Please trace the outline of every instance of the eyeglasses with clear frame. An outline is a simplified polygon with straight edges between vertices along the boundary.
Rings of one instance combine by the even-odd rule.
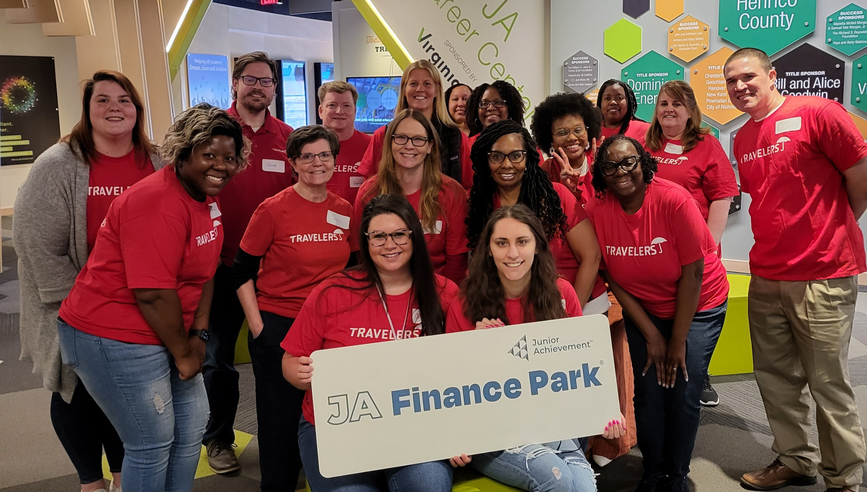
[[[249,75],[245,75],[240,77],[241,81],[248,86],[254,86],[258,82],[263,87],[269,87],[273,86],[277,82],[275,78],[269,77],[256,77]]]
[[[640,156],[628,156],[618,162],[608,161],[600,163],[600,170],[603,176],[609,177],[614,176],[617,172],[618,168],[621,169],[626,173],[631,172],[636,168],[640,161]]]
[[[488,152],[488,156],[490,161],[494,163],[499,164],[504,162],[506,158],[512,163],[518,163],[525,159],[527,152],[522,150],[517,150],[507,154],[498,151],[494,151]]]
[[[299,155],[295,160],[297,162],[301,164],[308,164],[313,162],[315,158],[319,158],[320,162],[326,163],[327,162],[331,162],[334,158],[334,154],[329,151],[325,151],[318,153],[304,153]]]
[[[400,229],[391,233],[387,233],[383,231],[379,231],[365,232],[366,235],[371,246],[377,247],[381,247],[385,245],[390,236],[395,244],[400,246],[408,244],[412,234],[412,230]]]
[[[392,137],[393,142],[398,145],[405,145],[409,141],[411,141],[413,146],[418,147],[423,147],[430,139],[422,136],[410,137],[406,135],[398,134],[394,134]]]
[[[586,126],[580,125],[571,130],[564,128],[559,129],[552,134],[557,137],[561,139],[568,138],[572,134],[579,138],[586,133]]]

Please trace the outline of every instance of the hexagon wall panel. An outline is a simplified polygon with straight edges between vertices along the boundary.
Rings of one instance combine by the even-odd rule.
[[[785,7],[779,9],[777,1],[753,0],[719,0],[719,20],[718,33],[721,38],[739,47],[752,47],[762,49],[770,56],[815,31],[817,0],[797,0],[794,6],[789,6],[793,1],[787,1]]]
[[[604,31],[604,53],[620,63],[623,63],[641,52],[641,44],[642,32],[641,27],[625,19],[620,19]]]
[[[710,30],[708,25],[691,16],[687,16],[680,21],[670,27],[668,31],[668,48],[670,54],[688,63],[708,51],[710,36]]]
[[[598,82],[599,72],[598,60],[594,57],[582,51],[578,51],[569,58],[564,61],[563,68],[563,80],[564,88],[568,91],[579,93],[584,93],[592,87]]]
[[[703,115],[722,125],[726,124],[743,114],[732,105],[728,95],[723,72],[723,67],[727,58],[734,52],[729,47],[723,47],[690,68],[690,84],[694,90],[697,103]]]
[[[706,121],[703,120],[701,126],[701,127],[705,128],[705,127],[710,129],[711,130],[711,134],[718,140],[720,135],[720,130],[712,125],[711,125]]]
[[[667,80],[684,80],[684,68],[676,63],[654,51],[650,51],[629,65],[623,68],[621,72],[621,80],[627,82],[634,91],[638,105],[636,114],[639,118],[649,121],[652,116],[660,88]]]
[[[852,65],[851,86],[851,94],[850,103],[856,108],[867,113],[867,54],[853,61]]]
[[[632,17],[637,18],[647,12],[650,8],[650,0],[623,0],[623,13]]]
[[[826,18],[826,44],[838,51],[851,56],[867,46],[867,9],[852,3]]]
[[[684,12],[684,0],[656,0],[655,7],[655,15],[668,22],[672,21]]]
[[[831,54],[805,43],[773,62],[777,73],[777,87],[782,95],[806,95],[822,97],[840,102],[844,102],[843,89],[845,81],[845,62]]]

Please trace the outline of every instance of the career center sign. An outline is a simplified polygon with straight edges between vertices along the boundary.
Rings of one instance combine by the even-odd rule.
[[[323,476],[330,477],[444,459],[463,453],[470,455],[506,449],[529,443],[542,443],[600,434],[608,423],[620,415],[608,319],[600,314],[488,329],[316,351],[311,356],[314,368],[312,385],[319,464]]]
[[[814,31],[815,27],[817,0],[719,0],[719,26],[718,33],[720,37],[740,47],[752,47],[762,49],[770,56]]]
[[[548,31],[545,19],[545,0],[499,0],[492,2],[470,2],[458,3],[453,0],[430,0],[423,2],[412,2],[411,6],[404,0],[369,0],[412,58],[430,60],[440,72],[443,79],[444,88],[461,83],[474,87],[482,83],[504,80],[515,86],[521,94],[528,118],[534,107],[542,101],[547,93],[543,75],[548,68],[543,55]]]

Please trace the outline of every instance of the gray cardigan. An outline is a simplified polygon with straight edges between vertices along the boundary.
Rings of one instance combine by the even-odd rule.
[[[20,336],[22,351],[20,359],[33,362],[33,372],[42,374],[44,387],[54,392],[59,392],[65,401],[70,402],[78,379],[71,368],[62,364],[61,359],[56,320],[61,302],[66,298],[88,257],[86,211],[89,181],[89,167],[77,152],[73,152],[68,143],[57,143],[41,154],[36,160],[27,178],[18,191],[14,207],[13,238],[18,259],[18,271],[20,290]],[[151,155],[151,160],[156,170],[164,166],[157,155]]]

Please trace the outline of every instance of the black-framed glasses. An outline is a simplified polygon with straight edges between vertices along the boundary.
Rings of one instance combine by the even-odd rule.
[[[409,242],[412,232],[411,230],[401,229],[391,233],[387,233],[382,231],[374,231],[365,233],[371,246],[380,247],[384,246],[390,236],[396,245],[405,245]]]
[[[241,81],[248,86],[253,86],[256,84],[257,80],[262,87],[270,87],[276,84],[277,80],[271,77],[256,77],[249,75],[245,75],[240,77]]]
[[[503,163],[507,157],[511,163],[518,163],[525,159],[527,152],[522,150],[517,150],[507,154],[502,152],[496,151],[488,152],[488,156],[490,161],[494,163]]]
[[[629,156],[618,162],[608,161],[600,163],[600,170],[603,176],[609,177],[614,176],[617,172],[618,168],[622,169],[625,172],[631,172],[636,168],[640,161],[640,156]]]
[[[424,137],[420,136],[410,137],[406,135],[398,134],[394,134],[392,137],[393,141],[398,145],[405,145],[409,141],[411,141],[413,146],[418,147],[423,147],[431,139]]]
[[[554,136],[562,139],[567,138],[573,133],[576,137],[580,137],[586,133],[586,126],[580,125],[571,130],[564,128],[559,129],[554,132]]]
[[[483,100],[479,102],[479,109],[486,110],[490,105],[498,109],[506,106],[506,101],[501,99],[491,101]]]
[[[321,162],[329,162],[334,159],[334,154],[330,151],[325,151],[318,153],[302,153],[294,160],[299,163],[304,164],[312,163],[317,156]]]

